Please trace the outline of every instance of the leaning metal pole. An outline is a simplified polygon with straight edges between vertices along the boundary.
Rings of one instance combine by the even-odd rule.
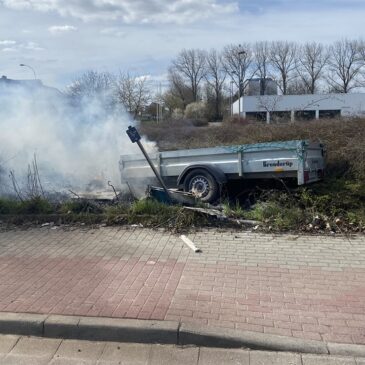
[[[161,177],[159,173],[155,167],[153,163],[149,157],[144,147],[141,142],[141,138],[136,128],[131,126],[129,126],[127,131],[126,132],[133,143],[137,143],[140,149],[147,161],[159,182],[167,195],[168,199],[171,200],[171,197],[168,189]]]

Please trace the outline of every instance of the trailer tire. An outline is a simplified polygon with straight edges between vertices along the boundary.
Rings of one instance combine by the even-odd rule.
[[[218,197],[219,193],[219,186],[215,178],[207,171],[203,169],[195,169],[190,172],[187,175],[184,182],[184,189],[186,192],[190,192],[200,199],[203,202],[209,203],[213,203]]]

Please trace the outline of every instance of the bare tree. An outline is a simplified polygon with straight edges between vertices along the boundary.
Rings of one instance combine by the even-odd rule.
[[[307,43],[300,47],[297,58],[296,63],[296,67],[297,73],[304,85],[307,93],[313,94],[318,91],[318,84],[319,80],[323,78],[324,69],[328,61],[328,53],[326,49],[322,44],[313,42],[311,43]]]
[[[215,118],[216,120],[221,119],[222,115],[221,109],[223,97],[223,89],[225,81],[227,74],[223,68],[223,64],[222,57],[216,50],[212,49],[207,55],[206,62],[206,67],[205,78],[207,83],[210,87],[213,92],[214,98]]]
[[[288,85],[287,92],[288,95],[298,95],[307,94],[308,92],[307,86],[306,85],[303,81],[303,80],[298,77],[297,77],[291,81]]]
[[[273,77],[278,81],[278,85],[284,95],[288,94],[288,85],[296,76],[294,72],[296,68],[296,64],[297,44],[290,42],[276,41],[278,42],[272,42],[270,46],[270,58],[273,70],[273,71],[278,73],[279,77]]]
[[[361,70],[364,64],[360,51],[360,45],[358,41],[345,39],[335,42],[330,48],[329,68],[328,81],[331,89],[337,92],[347,93],[356,88],[361,86],[359,78]]]
[[[230,77],[234,82],[238,90],[239,87],[239,83],[241,80],[241,94],[245,94],[245,89],[248,85],[244,81],[252,77],[255,71],[253,69],[253,65],[252,48],[250,44],[246,43],[239,45],[231,44],[225,47],[223,51],[222,61],[222,65],[225,71]]]
[[[191,88],[185,84],[185,80],[183,78],[180,74],[174,67],[170,67],[169,72],[168,70],[169,90],[165,94],[164,99],[170,106],[171,111],[176,108],[180,108],[180,109],[184,110],[187,105],[194,101],[194,100]]]
[[[150,91],[148,85],[148,81],[147,77],[143,76],[133,76],[128,72],[120,72],[118,77],[116,81],[116,85],[115,90],[117,101],[122,104],[129,113],[136,119],[143,109],[150,101]]]
[[[365,63],[365,41],[362,39],[358,41],[358,50],[361,61]]]
[[[182,80],[184,80],[185,85],[188,85],[191,90],[193,98],[193,101],[198,101],[199,97],[199,87],[201,82],[205,75],[206,55],[204,51],[197,49],[193,49],[187,50],[185,49],[180,52],[175,60],[173,60],[173,65],[172,67],[175,73],[177,73]]]
[[[260,95],[265,95],[267,87],[267,79],[270,73],[271,60],[270,57],[270,47],[268,42],[256,42],[254,46],[255,59],[256,69],[257,69],[256,73],[260,80]]]
[[[71,85],[67,87],[66,92],[67,94],[76,99],[79,99],[87,97],[99,97],[103,95],[111,93],[113,88],[114,82],[114,77],[111,73],[103,72],[99,73],[99,72],[93,70],[89,70],[73,81]]]

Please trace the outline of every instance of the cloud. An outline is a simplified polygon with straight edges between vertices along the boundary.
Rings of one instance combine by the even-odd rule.
[[[42,51],[45,49],[41,47],[36,43],[34,42],[28,42],[24,44],[19,45],[21,46],[19,47],[26,50],[35,51]]]
[[[17,42],[13,40],[0,40],[0,46],[12,46],[16,44]]]
[[[77,28],[73,26],[69,25],[64,25],[60,26],[52,26],[48,28],[48,31],[52,34],[61,34],[70,32],[78,30],[77,29]]]
[[[17,52],[17,49],[16,48],[6,47],[7,48],[3,48],[2,51],[3,52]]]
[[[126,37],[128,33],[124,31],[120,28],[116,27],[111,27],[109,28],[105,28],[100,31],[101,34],[104,35],[116,37],[120,38],[124,38]]]
[[[45,48],[39,46],[36,42],[28,41],[30,42],[19,43],[15,41],[7,40],[3,41],[0,41],[0,46],[6,46],[0,50],[4,52],[8,52],[29,51],[43,51],[44,49]]]
[[[320,0],[322,1],[314,0],[299,1],[287,0],[247,0],[241,3],[240,6],[242,10],[254,13],[266,13],[273,9],[279,10],[280,9],[284,11],[286,10],[313,9],[319,10],[320,9],[325,9],[330,10],[344,8],[342,9],[347,9],[359,7],[364,7],[364,0]]]
[[[125,23],[131,24],[134,23],[175,23],[179,24],[190,23],[198,20],[207,19],[216,16],[232,13],[239,10],[237,2],[222,2],[219,0],[85,0],[81,1],[71,0],[0,0],[0,3],[11,9],[20,10],[28,9],[46,12],[53,11],[58,13],[63,16],[70,16],[87,21],[94,20],[121,20]]]

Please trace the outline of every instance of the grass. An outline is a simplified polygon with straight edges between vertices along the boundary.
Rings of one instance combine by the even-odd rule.
[[[251,209],[245,209],[240,203],[231,204],[227,201],[223,206],[223,211],[229,218],[255,220],[261,222],[264,229],[279,231],[299,230],[304,231],[315,229],[338,231],[365,231],[365,222],[364,185],[357,183],[352,183],[344,179],[333,182],[328,181],[309,187],[293,189],[290,194],[286,191],[270,190],[262,190]],[[181,206],[170,206],[151,199],[143,199],[130,204],[122,203],[110,205],[99,205],[91,201],[78,200],[68,201],[60,205],[50,203],[44,199],[37,198],[27,201],[19,201],[0,199],[0,215],[11,217],[11,221],[22,223],[33,220],[38,223],[50,221],[59,221],[63,223],[84,223],[88,224],[105,223],[110,225],[121,224],[141,224],[146,227],[164,227],[179,231],[196,226],[214,225],[218,223],[200,213],[185,209]]]
[[[156,141],[161,150],[170,150],[190,148],[200,148],[220,145],[243,144],[301,139],[307,139],[324,143],[327,149],[327,171],[330,176],[341,177],[346,176],[350,178],[365,179],[365,119],[356,118],[349,120],[342,119],[299,122],[288,124],[274,124],[268,125],[261,123],[249,123],[245,121],[238,122],[234,121],[223,122],[221,126],[207,127],[195,127],[191,121],[176,121],[170,122],[141,124],[141,131],[151,140]]]
[[[153,199],[143,199],[133,203],[128,214],[128,223],[141,223],[156,227],[168,227],[178,231],[198,225],[203,225],[207,223],[207,219],[193,211],[186,210],[181,206],[163,204]]]
[[[224,212],[230,217],[257,220],[263,222],[265,226],[277,231],[318,229],[340,231],[365,231],[365,119],[339,120],[325,120],[287,124],[266,125],[233,119],[223,122],[222,126],[206,127],[202,126],[196,127],[192,121],[181,121],[157,123],[142,123],[141,128],[143,133],[152,140],[157,142],[161,150],[206,147],[219,145],[240,144],[297,139],[307,139],[324,142],[327,149],[327,176],[323,182],[304,187],[283,189],[256,189],[248,195],[254,205],[249,209],[245,209],[241,204],[234,202],[224,204]],[[168,206],[150,199],[146,199],[130,203],[122,203],[106,206],[84,199],[72,200],[57,205],[39,197],[23,201],[0,199],[0,215],[63,215],[72,221],[83,220],[90,216],[90,221],[104,221],[110,224],[141,224],[152,227],[167,227],[179,230],[188,227],[207,224],[211,222],[201,215],[178,206]]]
[[[262,190],[256,197],[255,204],[249,209],[244,210],[240,204],[226,204],[224,210],[228,217],[250,219],[257,220],[264,223],[265,227],[270,227],[270,229],[279,231],[298,230],[319,230],[336,231],[341,232],[346,231],[365,232],[365,185],[360,182],[355,182],[343,178],[341,179],[331,179],[306,187],[299,187],[288,191],[272,190]]]
[[[59,206],[59,207],[55,209],[62,214],[68,214],[73,213],[77,214],[84,213],[98,214],[103,213],[103,211],[102,207],[101,207],[95,203],[89,200],[83,199],[78,199],[76,200],[72,200],[64,202]]]
[[[286,189],[258,189],[252,193],[255,205],[249,210],[245,209],[238,203],[225,204],[224,212],[230,217],[260,220],[268,226],[278,230],[305,229],[311,226],[315,227],[319,226],[335,230],[348,229],[365,231],[365,119],[360,118],[310,121],[287,124],[272,124],[254,123],[236,118],[228,118],[220,126],[195,128],[191,121],[178,121],[155,124],[142,125],[143,132],[152,140],[157,142],[161,150],[209,147],[211,146],[305,139],[322,142],[326,147],[326,177],[324,181],[302,188]]]
[[[0,214],[48,214],[53,212],[53,208],[50,202],[43,198],[39,197],[36,197],[31,199],[22,201],[13,200],[9,199],[0,199]]]
[[[195,212],[184,209],[182,206],[172,206],[163,204],[152,199],[143,199],[130,204],[124,203],[119,203],[111,205],[100,205],[96,202],[80,199],[67,201],[61,204],[52,204],[46,200],[39,198],[35,198],[21,202],[16,200],[4,199],[0,199],[0,215],[9,222],[18,224],[22,224],[31,221],[38,223],[42,223],[52,221],[59,221],[63,223],[84,223],[89,224],[102,223],[106,223],[110,225],[121,224],[141,224],[146,227],[164,227],[179,231],[198,225],[203,225],[208,222],[204,217]]]

